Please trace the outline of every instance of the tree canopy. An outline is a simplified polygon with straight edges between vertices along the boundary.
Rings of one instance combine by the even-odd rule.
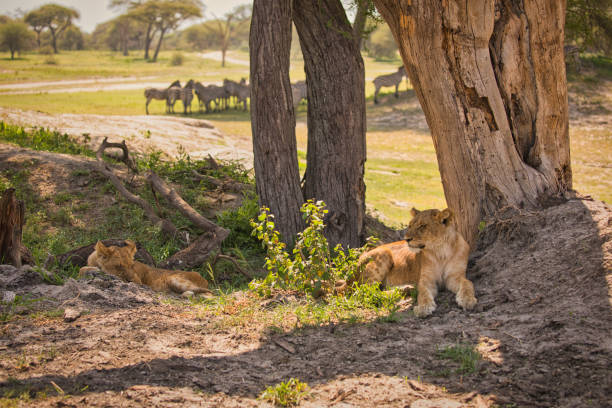
[[[10,50],[11,55],[11,59],[14,59],[15,52],[19,52],[29,48],[33,40],[33,33],[29,30],[27,25],[20,21],[9,21],[0,25],[0,47]]]
[[[72,20],[80,18],[77,10],[56,4],[46,4],[30,12],[25,16],[25,20],[38,35],[38,42],[40,47],[40,34],[42,30],[47,29],[51,35],[52,39],[53,52],[58,53],[57,40],[68,27],[72,24]]]

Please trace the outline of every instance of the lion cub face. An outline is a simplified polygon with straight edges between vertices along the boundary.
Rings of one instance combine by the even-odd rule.
[[[434,209],[419,211],[414,208],[410,211],[413,217],[409,224],[405,234],[405,240],[411,248],[423,249],[429,246],[435,246],[445,241],[449,230],[453,228],[451,223],[452,213],[448,208],[441,211]]]
[[[129,240],[125,240],[127,246],[121,247],[112,246],[108,247],[101,242],[97,242],[95,248],[98,264],[101,268],[109,273],[120,275],[125,271],[131,270],[135,262],[134,260],[134,256],[137,251],[135,243]]]

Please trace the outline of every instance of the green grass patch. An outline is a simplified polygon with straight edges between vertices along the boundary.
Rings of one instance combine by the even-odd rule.
[[[94,157],[94,152],[86,147],[70,136],[56,131],[52,131],[42,128],[37,128],[27,131],[23,127],[12,125],[0,120],[0,140],[35,150],[40,150],[60,153],[64,153],[89,156]]]
[[[309,389],[308,385],[294,378],[292,378],[284,382],[282,382],[276,385],[270,386],[261,394],[260,399],[264,400],[277,406],[286,407],[296,406],[300,403],[301,399],[308,395]]]
[[[465,343],[460,343],[447,346],[440,350],[436,350],[436,358],[453,361],[457,366],[455,370],[456,374],[470,374],[475,372],[478,364],[482,357],[474,347],[475,346]]]

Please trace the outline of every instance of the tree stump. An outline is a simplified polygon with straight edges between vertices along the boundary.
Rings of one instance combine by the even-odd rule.
[[[11,264],[18,268],[22,266],[22,263],[33,264],[33,258],[30,252],[22,243],[22,229],[25,222],[25,207],[24,202],[16,199],[14,187],[5,190],[0,201],[0,264]]]

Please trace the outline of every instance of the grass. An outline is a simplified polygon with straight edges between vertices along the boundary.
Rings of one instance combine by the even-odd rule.
[[[270,386],[261,394],[260,399],[270,402],[276,406],[289,407],[298,405],[302,398],[308,395],[309,388],[307,384],[302,382],[295,378],[291,378],[285,382],[282,382],[274,386]]]
[[[446,346],[441,350],[436,350],[436,356],[438,359],[449,360],[456,363],[455,373],[460,374],[470,374],[475,372],[477,367],[477,363],[481,360],[481,356],[472,345],[464,343],[458,343],[458,344]]]

